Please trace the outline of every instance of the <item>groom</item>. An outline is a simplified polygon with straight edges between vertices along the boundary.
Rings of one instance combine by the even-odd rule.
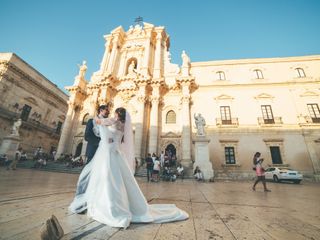
[[[85,140],[88,142],[86,152],[87,159],[86,164],[90,162],[94,155],[99,145],[100,140],[100,136],[96,123],[92,120],[94,119],[89,119],[86,126],[85,135]],[[98,118],[107,118],[110,112],[110,103],[109,103],[105,105],[100,105],[98,109]]]

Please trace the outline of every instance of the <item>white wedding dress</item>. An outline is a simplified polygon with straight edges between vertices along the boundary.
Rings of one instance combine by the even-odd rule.
[[[95,220],[113,227],[120,227],[127,228],[131,222],[138,223],[150,223],[148,222],[160,223],[184,220],[189,217],[186,212],[178,208],[173,204],[148,204],[135,179],[124,151],[121,150],[121,140],[124,134],[120,129],[119,131],[115,124],[110,126],[99,126],[101,140],[96,153],[91,162],[84,167],[79,177],[76,195],[73,201],[69,207],[69,210],[75,213],[79,213],[87,209],[87,215]],[[113,139],[112,144],[107,140]]]

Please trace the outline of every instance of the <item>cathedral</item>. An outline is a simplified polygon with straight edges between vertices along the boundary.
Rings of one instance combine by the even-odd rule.
[[[209,156],[215,176],[221,179],[251,178],[254,174],[252,170],[252,158],[255,152],[261,152],[268,166],[289,166],[301,172],[307,177],[320,179],[320,171],[320,55],[279,58],[269,58],[192,62],[186,51],[181,53],[182,65],[171,63],[170,51],[170,38],[164,27],[144,23],[132,26],[126,31],[120,26],[105,35],[105,51],[99,68],[87,81],[85,77],[86,69],[86,61],[80,67],[79,73],[75,78],[73,86],[66,87],[70,94],[67,112],[56,154],[69,153],[79,156],[85,154],[86,144],[84,133],[87,121],[96,115],[98,105],[111,102],[114,108],[124,106],[132,116],[135,145],[135,157],[140,164],[149,152],[158,154],[168,151],[176,155],[178,161],[186,168],[194,169],[195,151],[194,142],[198,129],[195,122],[197,116],[202,116],[205,121],[203,133],[208,142]]]

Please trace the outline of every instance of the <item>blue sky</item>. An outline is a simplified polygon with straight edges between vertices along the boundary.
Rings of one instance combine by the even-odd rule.
[[[22,1],[0,0],[0,52],[14,52],[62,89],[73,84],[74,77],[78,72],[78,66],[83,60],[87,60],[88,70],[85,78],[90,78],[93,72],[98,70],[104,51],[104,41],[103,36],[121,24],[126,31],[137,16],[142,16],[144,20],[157,26],[165,26],[171,38],[171,46],[172,62],[181,64],[180,54],[184,49],[193,61],[203,61],[227,59],[258,58],[296,56],[320,54],[320,0],[206,0],[182,1],[177,0],[147,1],[79,0],[34,0]]]

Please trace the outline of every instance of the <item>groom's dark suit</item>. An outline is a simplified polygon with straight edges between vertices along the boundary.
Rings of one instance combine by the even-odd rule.
[[[90,119],[87,123],[85,133],[85,140],[88,142],[86,152],[87,159],[87,163],[89,163],[93,157],[99,145],[100,139],[100,137],[98,137],[94,134],[93,127],[93,119]]]

